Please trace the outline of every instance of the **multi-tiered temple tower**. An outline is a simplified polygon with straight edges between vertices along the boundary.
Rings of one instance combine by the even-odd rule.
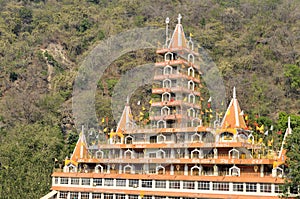
[[[71,157],[65,160],[65,164],[63,168],[56,169],[52,175],[52,192],[43,198],[78,199],[184,199],[207,198],[237,198],[241,199],[262,198],[277,198],[282,192],[280,187],[284,182],[285,153],[283,149],[278,153],[258,142],[247,128],[234,88],[232,99],[223,118],[222,123],[213,127],[207,126],[202,122],[201,113],[200,76],[200,66],[195,65],[195,59],[199,59],[198,54],[194,49],[191,38],[186,39],[181,22],[181,16],[179,15],[177,24],[171,38],[168,37],[168,26],[166,42],[163,48],[156,50],[162,59],[155,64],[155,82],[152,92],[153,96],[150,113],[151,125],[143,128],[136,125],[132,116],[128,99],[115,133],[111,132],[104,142],[97,141],[87,145],[84,129],[81,134]],[[290,126],[286,132],[285,138],[291,131]],[[94,132],[86,132],[90,134]]]

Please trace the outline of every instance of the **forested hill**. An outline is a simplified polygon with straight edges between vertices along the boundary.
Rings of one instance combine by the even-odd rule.
[[[220,0],[118,0],[32,0],[0,0],[0,194],[0,198],[38,198],[50,191],[50,176],[56,157],[61,162],[70,152],[77,138],[72,115],[72,88],[79,66],[87,55],[99,42],[124,31],[139,27],[151,26],[164,28],[165,17],[170,17],[175,22],[179,12],[183,16],[182,20],[186,33],[192,33],[194,38],[209,54],[218,67],[224,80],[227,96],[231,96],[232,87],[236,86],[239,100],[242,107],[250,116],[267,118],[275,124],[281,112],[299,115],[300,78],[300,1],[280,0],[234,0],[230,1]],[[127,70],[156,59],[155,50],[131,52],[119,58],[112,64],[98,83],[97,102],[97,113],[99,117],[107,117],[111,124],[110,101],[113,87]],[[149,88],[140,88],[138,92],[149,92]],[[137,108],[133,107],[134,111],[138,112]]]

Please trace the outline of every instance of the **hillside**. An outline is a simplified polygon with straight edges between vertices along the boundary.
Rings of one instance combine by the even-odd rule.
[[[50,183],[50,176],[53,166],[57,166],[70,152],[77,138],[72,111],[72,95],[74,82],[80,66],[89,53],[102,41],[131,29],[150,26],[163,29],[165,18],[170,16],[172,29],[179,12],[183,15],[182,21],[187,34],[192,33],[193,39],[203,47],[216,64],[224,81],[227,97],[226,104],[230,99],[232,87],[236,86],[240,105],[253,118],[257,117],[266,118],[260,121],[277,122],[280,113],[299,115],[300,105],[300,6],[299,1],[281,0],[236,0],[232,1],[214,0],[203,1],[193,0],[168,0],[164,1],[152,0],[56,0],[17,0],[0,0],[0,198],[38,198],[49,191]],[[113,88],[127,71],[140,65],[153,62],[157,59],[154,48],[127,53],[118,58],[111,64],[97,83],[96,108],[98,118],[108,117],[109,125],[114,124],[110,107]],[[150,94],[150,86],[138,88],[131,100],[134,114],[138,115],[141,107],[136,105],[139,100],[148,107],[149,98],[139,97]]]

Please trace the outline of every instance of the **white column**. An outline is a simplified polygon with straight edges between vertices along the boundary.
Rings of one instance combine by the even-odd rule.
[[[233,183],[231,182],[229,182],[229,192],[233,192]]]
[[[189,159],[189,152],[187,148],[186,148],[184,152],[185,159]]]
[[[79,192],[78,195],[78,199],[81,199],[81,192]]]
[[[260,177],[264,177],[264,166],[263,163],[260,167]]]
[[[260,193],[260,184],[258,182],[256,185],[257,191],[255,192]]]
[[[67,197],[67,199],[70,199],[70,192],[68,192]]]
[[[174,175],[174,165],[172,163],[170,166],[170,175]]]
[[[271,184],[271,193],[275,194],[275,184]]]
[[[213,149],[214,154],[214,158],[217,159],[218,157],[218,149],[216,148]]]
[[[109,175],[110,171],[110,165],[108,163],[107,168],[107,172]]]
[[[119,174],[123,173],[122,172],[122,166],[123,165],[119,164]]]
[[[175,151],[173,147],[171,150],[171,158],[175,158]]]
[[[121,148],[119,151],[119,155],[120,159],[123,158],[123,152],[124,152]]]
[[[92,197],[92,192],[90,192],[89,195],[89,199],[92,199],[93,195]]]
[[[184,175],[188,175],[188,165],[186,163],[184,166]]]
[[[104,199],[104,195],[105,194],[101,193],[101,199]]]

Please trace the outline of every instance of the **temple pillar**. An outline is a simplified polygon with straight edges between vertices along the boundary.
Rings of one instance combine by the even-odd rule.
[[[174,175],[174,165],[172,163],[170,166],[170,175]]]
[[[260,177],[264,177],[264,166],[263,163],[260,167]]]
[[[184,166],[184,175],[188,175],[188,165],[186,163]]]

